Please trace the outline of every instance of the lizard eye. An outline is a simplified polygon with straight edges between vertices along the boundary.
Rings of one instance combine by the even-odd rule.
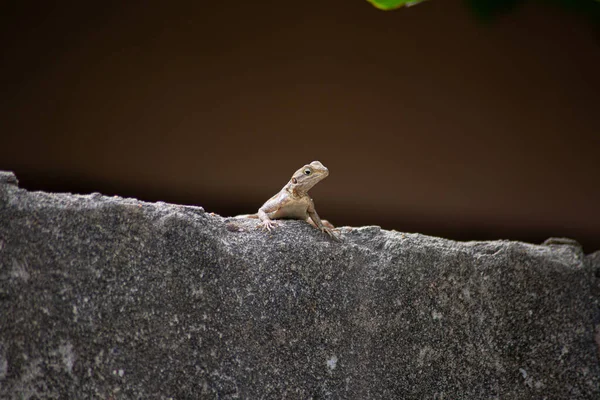
[[[309,175],[311,174],[311,170],[309,169],[305,169],[304,172],[305,175]]]

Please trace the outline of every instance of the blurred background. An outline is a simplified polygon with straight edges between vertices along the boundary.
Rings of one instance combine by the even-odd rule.
[[[254,212],[284,185],[299,167],[317,159],[329,168],[330,176],[311,191],[319,214],[337,226],[379,225],[386,228],[463,240],[512,239],[538,243],[551,236],[568,236],[582,243],[586,252],[600,250],[600,31],[587,14],[532,1],[489,19],[460,0],[436,0],[386,13],[361,0],[308,0],[295,2],[256,1],[250,2],[5,2],[0,18],[1,45],[0,170],[14,170],[23,189],[59,192],[100,193],[199,206],[224,216]]]

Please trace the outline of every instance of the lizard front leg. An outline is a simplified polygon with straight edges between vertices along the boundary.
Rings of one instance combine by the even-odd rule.
[[[264,230],[270,231],[276,226],[276,222],[270,219],[267,213],[260,208],[257,214],[259,219],[262,221],[260,225],[261,225]]]
[[[332,225],[328,221],[327,224],[328,226],[325,225],[317,213],[315,207],[314,209],[314,204],[311,204],[307,211],[310,219],[316,227],[322,231],[322,232],[326,233],[331,237],[337,240],[341,239],[336,236]]]
[[[257,214],[258,218],[262,221],[260,225],[265,230],[270,231],[278,224],[270,218],[268,214],[277,211],[280,207],[281,202],[280,195],[281,194],[277,194],[270,199],[259,209]]]
[[[321,219],[323,225],[326,227],[333,229],[335,229],[335,226],[328,221],[329,220]],[[318,227],[312,219],[313,218],[307,217],[306,222],[307,222],[312,226],[316,228],[318,228]]]

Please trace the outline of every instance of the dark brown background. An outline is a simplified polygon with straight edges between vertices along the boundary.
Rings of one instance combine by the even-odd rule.
[[[24,188],[87,193],[91,191],[198,205],[225,215],[253,211],[282,187],[297,168],[315,159],[330,167],[330,177],[312,191],[319,213],[337,225],[377,224],[402,231],[415,231],[461,239],[516,239],[538,241],[550,236],[571,236],[583,242],[587,251],[600,250],[600,101],[600,49],[597,32],[585,17],[547,6],[527,5],[488,24],[476,19],[461,1],[439,0],[388,13],[374,9],[364,0],[311,1],[289,2],[202,2],[186,6],[172,2],[59,4],[11,2],[2,12],[1,123],[0,169],[15,171]]]

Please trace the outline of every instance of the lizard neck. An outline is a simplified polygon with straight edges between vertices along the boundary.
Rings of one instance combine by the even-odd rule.
[[[295,184],[291,181],[289,182],[288,182],[284,188],[291,196],[295,198],[299,198],[303,197],[307,195],[308,191],[300,185],[296,184]]]

